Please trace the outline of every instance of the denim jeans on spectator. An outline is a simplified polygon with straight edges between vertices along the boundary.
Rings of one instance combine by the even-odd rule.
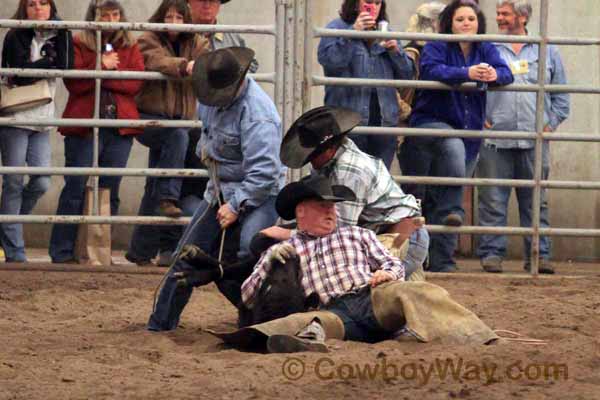
[[[51,151],[48,132],[40,132],[27,129],[8,127],[1,127],[0,132],[0,149],[2,160],[2,165],[6,167],[50,167]],[[30,214],[37,202],[48,189],[50,185],[50,177],[41,175],[31,175],[26,185],[24,183],[24,175],[3,175],[2,193],[0,204],[0,214],[7,215],[25,215]],[[7,262],[15,261],[20,262],[26,261],[25,249],[22,223],[3,223],[0,230],[0,238]]]
[[[136,140],[149,149],[148,168],[168,168],[179,169],[183,168],[189,140],[188,128],[146,128],[143,133],[137,136]],[[159,251],[173,251],[182,232],[182,226],[135,225],[127,254],[130,259],[138,261],[149,261],[154,258]],[[147,177],[144,192],[138,212],[139,216],[155,216],[159,214],[158,209],[160,201],[166,199],[178,201],[181,194],[182,178],[167,178]],[[147,114],[141,114],[142,119],[164,119],[163,117]]]
[[[424,228],[419,228],[413,232],[409,238],[409,245],[407,254],[404,260],[405,272],[405,279],[408,279],[412,273],[416,271],[418,267],[422,265],[428,256],[430,240],[428,231]]]
[[[484,145],[481,149],[478,171],[481,178],[502,179],[515,179],[532,180],[534,173],[534,165],[535,149],[501,149]],[[479,222],[481,226],[507,226],[507,209],[512,188],[503,186],[486,186],[478,188],[479,212]],[[507,238],[503,235],[480,235],[477,254],[482,259],[493,256],[498,256],[502,258],[506,257]],[[518,205],[521,227],[531,227],[532,221],[532,208],[533,188],[515,188]],[[542,228],[549,226],[547,197],[546,189],[542,189],[541,195],[540,224]],[[540,236],[540,258],[550,259],[551,239],[546,236]],[[549,175],[549,164],[547,142],[543,152],[542,180],[547,180]],[[524,257],[526,261],[530,260],[531,250],[531,236],[524,236]]]
[[[141,134],[136,136],[136,140],[143,145],[149,148],[149,157],[148,168],[165,168],[179,169],[183,168],[187,150],[188,142],[188,134],[189,128],[176,128],[155,127],[151,128],[145,128]],[[166,199],[178,201],[180,197],[182,178],[159,178],[153,177],[151,181],[153,185],[150,187],[152,196],[160,201]],[[165,119],[164,117],[142,113],[139,118],[146,119],[152,119],[156,120]]]
[[[461,138],[422,137],[407,137],[401,146],[400,157],[400,164],[403,175],[420,176],[454,177],[461,178],[466,177],[465,147]],[[405,191],[414,195],[422,200],[424,205],[423,211],[428,223],[436,225],[443,224],[445,217],[452,213],[457,214],[464,218],[464,211],[462,207],[463,186],[443,186],[403,185]],[[430,243],[429,264],[431,271],[454,270],[456,266],[453,256],[457,243],[457,234],[432,234]],[[440,129],[452,130],[452,127],[444,123],[437,122],[423,124],[417,128]],[[469,167],[471,171],[476,160],[472,160]]]
[[[170,270],[161,290],[155,307],[148,323],[148,329],[154,331],[171,330],[177,327],[180,316],[192,293],[193,288],[187,287],[177,287],[176,280],[173,276],[176,272],[181,272],[185,267],[180,263],[176,263]],[[195,244],[207,253],[212,252],[219,245],[221,229],[216,217],[218,206],[210,207],[208,203],[203,200],[183,234],[176,251],[180,250],[185,244]],[[277,219],[277,214],[275,210],[275,196],[271,196],[258,208],[247,210],[240,215],[238,220],[241,225],[239,259],[246,257],[250,254],[249,247],[252,237],[261,230],[274,225]]]
[[[107,128],[101,128],[99,132],[99,166],[111,168],[126,168],[132,144],[132,135],[120,135],[117,129]],[[85,190],[88,176],[74,176],[64,175],[65,184],[59,198],[56,215],[82,215]],[[49,253],[53,262],[64,262],[74,259],[74,249],[78,228],[78,224],[54,224],[51,235]],[[71,135],[64,138],[65,154],[65,167],[91,167],[93,159],[93,139],[92,135],[84,136]],[[99,176],[99,187],[110,188],[110,203],[111,215],[118,215],[120,201],[119,196],[120,176]]]

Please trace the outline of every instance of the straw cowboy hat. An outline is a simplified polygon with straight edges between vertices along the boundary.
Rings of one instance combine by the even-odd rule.
[[[243,82],[255,54],[254,50],[244,47],[229,47],[206,53],[198,57],[195,61],[192,77],[192,84],[194,92],[199,102],[207,106],[224,107],[229,105],[235,98],[239,88]]]
[[[281,190],[276,199],[275,208],[280,217],[286,220],[291,220],[295,219],[295,212],[296,206],[304,200],[315,199],[335,202],[350,201],[356,200],[355,194],[352,190],[345,186],[339,185],[331,185],[327,178],[319,175],[310,175],[297,182],[293,182],[287,185]]]
[[[360,123],[361,118],[360,114],[347,109],[324,106],[310,110],[297,119],[288,131],[282,142],[280,156],[282,163],[291,168],[300,168],[307,163],[317,151],[323,148],[332,139],[346,134]]]

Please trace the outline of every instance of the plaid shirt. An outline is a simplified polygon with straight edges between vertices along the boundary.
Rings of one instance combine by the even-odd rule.
[[[391,273],[395,280],[404,280],[404,267],[400,260],[392,256],[377,239],[375,233],[369,230],[353,226],[337,227],[333,233],[322,237],[315,237],[300,231],[288,240],[295,249],[300,261],[300,266],[302,274],[301,283],[306,297],[315,292],[319,297],[321,302],[324,306],[332,299],[363,287],[369,283],[374,271],[381,270]],[[259,289],[271,269],[271,264],[269,260],[273,246],[260,259],[251,275],[242,285],[242,300],[248,306],[252,306]]]
[[[311,172],[328,177],[332,185],[345,185],[355,192],[357,200],[352,202],[348,201],[336,204],[340,225],[356,225],[374,230],[383,225],[395,224],[404,218],[420,215],[421,211],[419,203],[414,196],[405,194],[394,180],[382,161],[363,152],[348,138],[341,145],[333,159],[320,169]]]

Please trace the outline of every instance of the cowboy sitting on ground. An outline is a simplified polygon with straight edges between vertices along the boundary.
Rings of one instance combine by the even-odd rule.
[[[362,119],[358,113],[345,109],[330,107],[319,107],[305,113],[290,128],[283,141],[281,149],[281,161],[290,168],[300,168],[310,162],[313,173],[326,177],[332,185],[343,185],[348,187],[356,194],[356,199],[336,204],[340,225],[358,226],[372,230],[379,234],[386,233],[397,234],[394,246],[399,247],[405,240],[409,239],[407,255],[402,257],[406,270],[407,280],[424,280],[422,265],[428,253],[429,235],[424,226],[420,205],[414,196],[405,194],[390,174],[382,161],[361,151],[347,135]],[[267,235],[282,240],[288,239],[291,231],[278,227],[271,227],[262,232]]]
[[[252,274],[242,285],[242,299],[247,307],[252,307],[257,294],[270,271],[287,258],[298,257],[301,275],[300,282],[307,297],[314,293],[321,299],[320,311],[299,313],[225,334],[214,333],[230,344],[252,349],[265,345],[269,352],[328,351],[324,341],[327,338],[372,342],[388,339],[405,326],[423,341],[458,335],[462,341],[472,340],[482,344],[497,337],[472,313],[451,300],[443,289],[425,282],[404,282],[404,266],[399,259],[391,255],[377,239],[373,231],[355,226],[337,226],[335,202],[356,200],[354,193],[345,186],[331,185],[326,177],[310,176],[299,181],[289,184],[279,193],[276,202],[277,213],[284,219],[296,218],[298,230],[287,241],[274,245],[261,257]],[[416,311],[419,315],[418,319],[411,318]],[[451,321],[442,321],[447,315]]]

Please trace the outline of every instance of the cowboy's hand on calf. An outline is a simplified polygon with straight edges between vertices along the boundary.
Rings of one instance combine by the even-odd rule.
[[[188,244],[183,246],[182,250],[181,250],[179,258],[184,260],[188,260],[196,258],[196,257],[202,253],[205,253],[197,246],[192,244]]]
[[[375,287],[385,282],[394,280],[397,278],[390,273],[386,271],[382,270],[379,270],[375,272],[371,278],[370,283],[371,287]]]
[[[285,264],[286,260],[291,258],[296,255],[295,249],[290,243],[284,242],[285,243],[280,243],[273,246],[271,252],[269,256],[269,261],[272,265],[276,261],[280,262],[281,264]]]

